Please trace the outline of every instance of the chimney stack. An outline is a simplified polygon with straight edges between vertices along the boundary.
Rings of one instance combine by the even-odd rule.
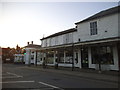
[[[31,41],[31,44],[33,44],[33,41]]]
[[[29,45],[29,42],[26,43]]]

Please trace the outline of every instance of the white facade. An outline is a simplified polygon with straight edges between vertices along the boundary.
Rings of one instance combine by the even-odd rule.
[[[118,41],[120,40],[118,39],[113,39],[112,41],[112,38],[117,38],[119,37],[119,33],[117,32],[120,32],[120,30],[118,30],[118,13],[117,13],[115,14],[114,14],[103,17],[91,20],[77,24],[77,31],[78,29],[77,33],[78,32],[76,36],[77,36],[79,37],[75,37],[79,39],[80,37],[80,42],[85,42],[90,41],[88,42],[92,41],[99,40],[97,41],[101,40],[102,41],[98,43],[113,41],[119,42]],[[107,65],[103,64],[101,66],[102,70],[119,70],[119,62],[118,58],[117,45],[115,45],[117,44],[113,45],[113,54],[114,64],[111,64]],[[91,35],[90,32],[90,22],[94,22],[95,21],[97,22],[97,26],[98,34],[94,35]],[[91,47],[88,47],[88,54],[89,68],[94,68],[98,69],[98,67],[99,69],[98,64],[92,64],[91,61],[92,63],[91,52]],[[102,40],[105,39],[107,40]],[[95,43],[97,43],[96,41]],[[86,43],[88,44],[90,43]]]
[[[42,40],[42,47],[47,47],[60,45],[73,43],[75,41],[76,43],[76,36],[75,38],[76,34],[75,32],[70,32],[72,33],[69,33],[57,36],[49,38]]]
[[[77,31],[69,32],[61,34],[54,34],[50,37],[45,38],[41,39],[42,43],[41,47],[46,49],[46,47],[48,51],[45,52],[46,56],[43,56],[47,58],[47,54],[51,53],[49,52],[54,52],[53,59],[53,64],[48,64],[50,65],[54,65],[56,61],[56,56],[57,56],[56,52],[59,52],[61,56],[59,56],[61,61],[59,61],[59,66],[72,67],[73,64],[69,63],[67,65],[67,62],[71,62],[72,59],[74,63],[74,67],[85,68],[83,67],[98,69],[100,68],[98,67],[101,66],[102,71],[103,70],[119,70],[119,64],[118,47],[117,42],[120,41],[119,36],[120,38],[120,31],[118,27],[120,27],[118,24],[120,23],[118,20],[118,13],[114,13],[114,11],[111,11],[110,10],[116,10],[114,9],[109,9],[110,13],[107,11],[98,14],[97,13],[98,17],[94,16],[80,22],[76,23],[76,27]],[[103,52],[98,55],[100,57],[100,61],[109,59],[109,57],[111,57],[111,61],[107,60],[105,64],[101,63],[101,65],[99,65],[99,64],[94,62],[95,58],[93,48],[97,48],[95,49],[99,51],[101,50]],[[91,34],[91,23],[94,23],[92,22],[96,22],[96,28],[95,34]],[[105,13],[106,12],[106,15],[102,15],[105,14]],[[103,50],[106,49],[107,51]],[[95,25],[95,24],[93,25],[94,27]],[[101,16],[98,15],[100,14]],[[92,18],[95,17],[97,18]],[[42,60],[44,59],[43,57]],[[111,56],[109,56],[110,54]],[[104,56],[105,55],[107,56]]]
[[[114,14],[112,15],[111,15],[99,18],[85,22],[78,24],[77,27],[78,32],[77,35],[78,33],[78,38],[80,38],[82,43],[84,41],[98,40],[108,38],[118,37],[118,14]],[[97,21],[97,25],[98,33],[97,35],[90,35],[90,22],[95,22],[93,21]]]
[[[14,57],[14,63],[24,63],[25,62],[24,59],[24,54],[16,54],[14,55],[15,59]]]
[[[29,65],[32,64],[40,64],[41,58],[41,53],[37,51],[42,47],[39,45],[37,45],[33,44],[33,41],[32,44],[28,44],[29,45],[25,46],[25,50],[26,52],[24,58],[25,56],[25,64]]]

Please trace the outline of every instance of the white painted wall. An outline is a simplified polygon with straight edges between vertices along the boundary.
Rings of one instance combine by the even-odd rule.
[[[25,61],[25,64],[29,64],[30,50],[28,49],[26,49]]]
[[[47,47],[51,46],[50,45],[50,38],[48,38],[47,40],[46,38]]]
[[[47,39],[42,40],[42,47],[56,46],[57,45],[69,44],[69,43],[73,43],[74,41],[75,40],[75,42],[77,42],[77,35],[76,34],[77,34],[76,32],[68,33],[67,34],[59,35],[59,36],[56,36],[51,38],[47,38]],[[74,36],[73,36],[74,35]],[[74,39],[75,38],[75,39]]]
[[[118,35],[120,38],[120,13],[119,11],[118,18]]]
[[[26,52],[25,59],[25,64],[29,64],[30,63],[28,62],[33,63],[35,64],[36,56],[36,52],[35,48],[25,48]],[[34,59],[32,61],[31,56],[34,55]],[[35,53],[32,53],[33,52]]]
[[[40,46],[45,47],[46,47],[47,42],[45,38],[43,41],[42,39],[42,45]]]
[[[63,35],[59,35],[61,36],[58,36],[58,45],[62,45],[63,43]]]
[[[74,43],[78,42],[78,32],[73,32],[73,41]]]
[[[101,39],[114,37],[118,37],[118,14],[114,14],[112,15],[96,19],[86,22],[81,23],[77,25],[78,31],[78,38],[80,38],[82,42],[83,41],[97,40]],[[90,22],[94,22],[92,21],[97,21],[98,34],[96,35],[90,35]],[[106,31],[108,32],[105,32]]]

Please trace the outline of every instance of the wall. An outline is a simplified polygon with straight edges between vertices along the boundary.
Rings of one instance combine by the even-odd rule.
[[[120,13],[119,11],[118,18],[118,35],[120,38]]]
[[[80,38],[82,42],[83,41],[97,40],[101,39],[114,37],[118,37],[118,14],[113,14],[115,15],[108,16],[101,18],[96,19],[86,22],[81,23],[77,25],[78,31],[78,38]],[[94,22],[92,21],[97,21],[97,25],[98,33],[97,35],[90,35],[90,22]],[[108,32],[105,32],[106,31]]]
[[[46,47],[53,46],[66,44],[73,43],[74,39],[76,43],[77,41],[77,35],[76,34],[78,33],[74,32],[71,32],[73,33],[69,33],[57,36],[50,38],[49,38],[42,40],[42,47]]]
[[[26,49],[25,61],[25,64],[29,64],[29,60],[30,54],[30,50]]]

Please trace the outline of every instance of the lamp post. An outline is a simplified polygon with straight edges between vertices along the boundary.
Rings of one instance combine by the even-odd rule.
[[[29,55],[28,66],[30,66],[31,62],[31,50],[29,50]]]
[[[35,60],[35,66],[37,66],[37,49],[36,51],[36,60],[35,58],[36,62]]]
[[[100,52],[101,54],[100,50],[100,46],[98,46],[98,51],[99,49],[98,54],[98,61],[99,69],[99,73],[101,73],[101,59]]]
[[[72,43],[72,72],[74,69],[74,43]]]

